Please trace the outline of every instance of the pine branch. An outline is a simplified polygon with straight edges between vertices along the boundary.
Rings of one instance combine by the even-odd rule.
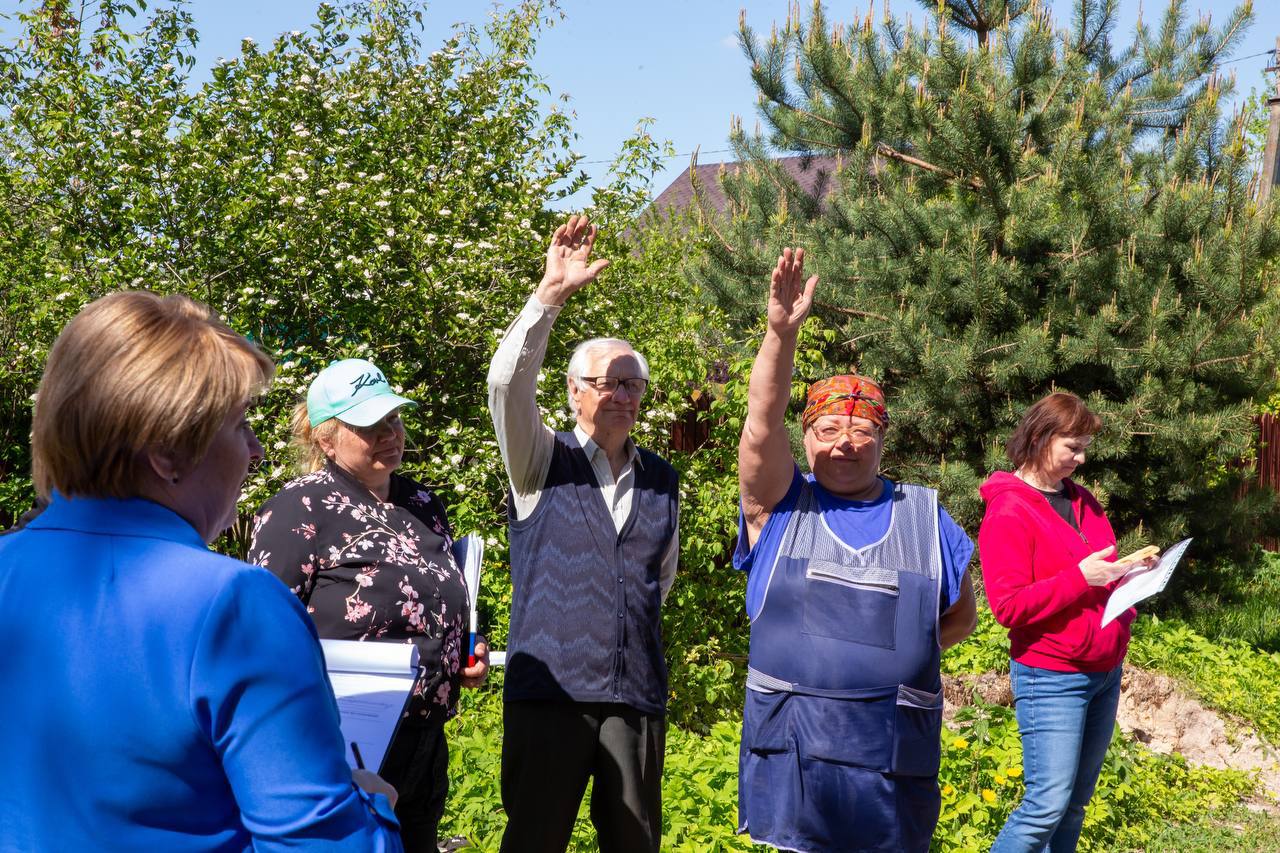
[[[953,180],[960,181],[974,190],[983,190],[983,184],[978,178],[966,178],[948,170],[923,160],[898,151],[885,143],[879,141],[876,145],[877,154],[924,170]]]
[[[1204,367],[1222,363],[1234,363],[1243,361],[1255,357],[1256,353],[1245,353],[1240,355],[1216,358],[1193,364],[1190,369],[1194,371]]]
[[[828,303],[815,300],[815,305],[826,310],[846,315],[873,319],[884,322],[890,322],[891,318],[877,313],[848,308]]]
[[[717,227],[715,221],[716,216],[707,214],[705,197],[697,171],[697,150],[691,157],[689,172],[691,186],[695,199],[698,203],[698,211],[703,224],[708,228],[717,239],[728,256],[732,257],[736,255],[736,250],[729,243]]]

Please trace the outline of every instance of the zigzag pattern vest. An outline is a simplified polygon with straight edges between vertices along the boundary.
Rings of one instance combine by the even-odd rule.
[[[659,456],[641,449],[635,465],[631,515],[618,534],[589,462],[573,432],[557,432],[551,465],[534,513],[524,520],[509,516],[513,595],[503,699],[625,703],[645,713],[664,713],[667,694],[667,673],[661,634],[660,560],[676,530],[678,493],[676,471]]]

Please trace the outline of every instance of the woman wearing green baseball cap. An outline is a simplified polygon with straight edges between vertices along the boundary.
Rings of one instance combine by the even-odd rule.
[[[405,433],[399,410],[417,403],[394,393],[383,372],[368,360],[346,359],[332,363],[317,376],[294,413],[293,432],[306,470],[261,506],[256,515],[249,559],[275,573],[303,601],[322,638],[415,643],[423,669],[381,771],[400,794],[396,810],[406,850],[434,852],[448,784],[444,722],[456,713],[458,686],[480,686],[488,672],[487,646],[477,642],[477,665],[467,668],[467,589],[451,551],[453,533],[442,502],[426,487],[396,473],[404,453]]]

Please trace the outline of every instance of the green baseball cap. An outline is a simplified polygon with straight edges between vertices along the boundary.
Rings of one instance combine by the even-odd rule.
[[[394,393],[383,373],[371,362],[361,359],[345,359],[333,363],[320,372],[310,385],[307,396],[307,408],[310,424],[313,428],[333,417],[351,426],[364,427],[373,425],[394,409],[403,406],[417,406],[415,402]]]

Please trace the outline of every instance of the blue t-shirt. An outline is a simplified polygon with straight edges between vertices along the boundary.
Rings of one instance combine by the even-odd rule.
[[[802,475],[797,466],[788,493],[772,510],[753,548],[747,546],[745,522],[740,511],[738,540],[733,559],[734,568],[748,573],[746,605],[749,618],[754,620],[762,607],[769,578],[769,571],[753,572],[755,564],[773,565],[789,516],[798,503],[802,482],[806,480],[815,486],[815,493],[825,521],[839,539],[852,548],[861,548],[877,541],[887,533],[892,517],[893,482],[882,477],[884,485],[880,496],[871,502],[844,499],[831,494],[814,483],[812,474]],[[942,579],[941,599],[949,609],[958,599],[962,588],[962,582],[974,549],[973,542],[939,503],[938,508],[938,528],[941,547]]]

